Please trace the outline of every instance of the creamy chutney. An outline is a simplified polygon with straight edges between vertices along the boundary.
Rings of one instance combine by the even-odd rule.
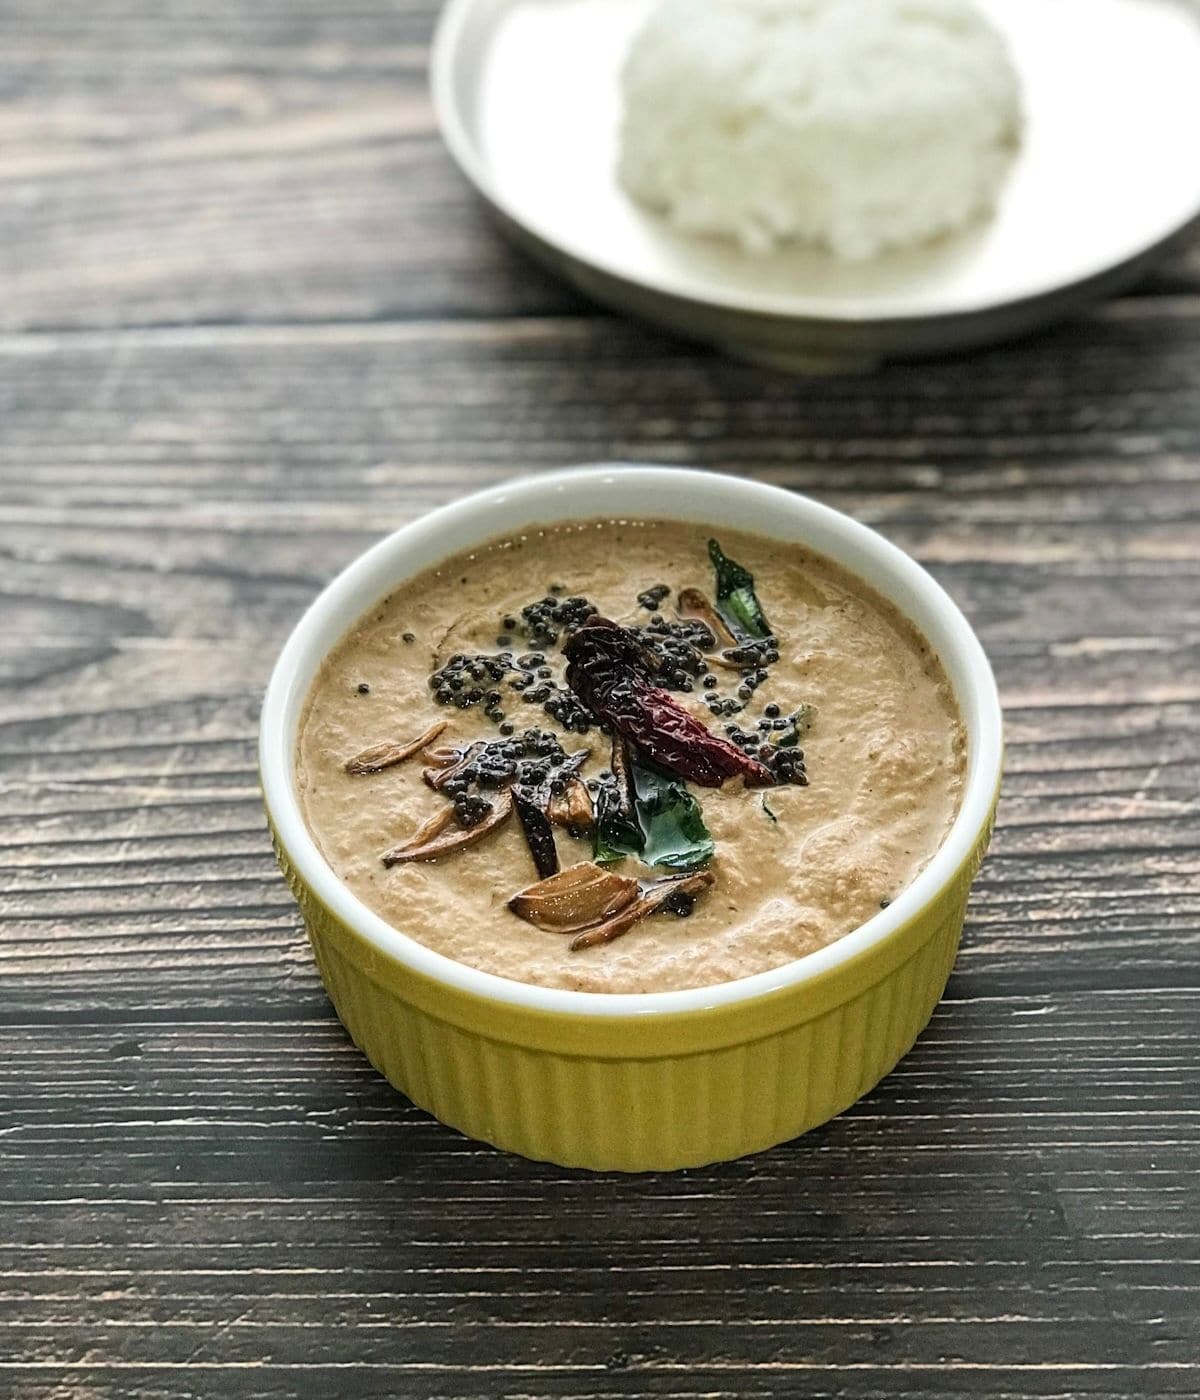
[[[714,527],[622,519],[534,529],[453,557],[399,586],[358,621],[325,659],[306,701],[296,753],[296,782],[306,822],[331,868],[359,899],[397,929],[463,964],[527,983],[594,992],[650,992],[715,984],[779,967],[843,937],[895,899],[937,852],[958,810],[965,770],[964,730],[942,665],[916,629],[866,583],[805,548]]]

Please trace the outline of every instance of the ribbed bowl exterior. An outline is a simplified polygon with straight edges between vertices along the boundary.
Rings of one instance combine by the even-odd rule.
[[[590,1017],[548,1012],[483,998],[437,981],[385,955],[323,905],[299,876],[277,837],[276,853],[304,914],[320,972],[339,1017],[372,1064],[412,1101],[468,1136],[532,1158],[573,1167],[634,1171],[673,1169],[735,1158],[791,1139],[846,1109],[888,1073],[913,1044],[941,997],[957,951],[969,890],[990,836],[990,818],[969,857],[934,899],[887,938],[820,976],[750,1000],[691,1012],[633,1017]]]

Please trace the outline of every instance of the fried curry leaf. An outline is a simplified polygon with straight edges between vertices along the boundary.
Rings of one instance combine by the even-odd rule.
[[[624,810],[617,792],[614,788],[602,788],[596,798],[596,816],[594,828],[594,858],[598,863],[607,864],[629,856],[641,856],[645,839],[640,826],[635,817]]]
[[[700,806],[683,783],[636,760],[631,764],[635,820],[624,811],[615,788],[603,788],[598,796],[595,835],[595,860],[604,864],[634,855],[647,864],[677,870],[693,870],[709,862],[714,852],[714,844],[704,822]]]
[[[641,857],[646,864],[678,870],[691,870],[708,863],[714,852],[714,843],[704,821],[699,804],[682,782],[634,762],[634,780],[637,792],[637,813],[645,838]]]
[[[771,629],[755,593],[753,575],[744,567],[726,556],[715,538],[708,541],[708,550],[716,575],[716,591],[718,611],[735,632],[745,637],[761,639],[771,636]]]
[[[632,772],[632,755],[630,746],[619,732],[614,732],[612,740],[611,782],[599,788],[595,808],[594,833],[595,859],[601,863],[608,863],[630,855],[640,855],[645,841],[636,814],[636,794]]]
[[[779,738],[775,741],[778,747],[783,748],[795,747],[810,728],[816,715],[815,707],[809,704],[801,704],[797,710],[787,717],[788,727],[782,731]]]

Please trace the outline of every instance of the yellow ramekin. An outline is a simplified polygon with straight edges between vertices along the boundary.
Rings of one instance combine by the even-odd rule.
[[[354,562],[327,587],[295,628],[276,665],[264,702],[260,740],[261,783],[277,856],[305,917],[319,969],[338,1015],[371,1063],[414,1102],[465,1134],[532,1158],[594,1169],[662,1170],[733,1158],[788,1140],[844,1110],[885,1076],[912,1045],[940,998],[956,954],[970,886],[988,842],[998,798],[1002,753],[1001,711],[991,668],[969,624],[939,585],[902,551],[845,515],[783,490],[730,477],[663,467],[595,466],[518,480],[442,508],[391,535]],[[870,921],[830,946],[770,972],[711,987],[659,993],[606,995],[532,986],[468,968],[418,943],[368,909],[337,879],[306,830],[294,787],[294,746],[304,698],[323,658],[361,614],[403,580],[474,544],[541,525],[591,518],[662,518],[753,532],[822,552],[868,582],[912,620],[939,654],[956,694],[968,735],[968,770],[962,806],[943,846],[913,884]]]

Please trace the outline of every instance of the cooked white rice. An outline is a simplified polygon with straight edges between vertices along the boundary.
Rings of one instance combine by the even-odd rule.
[[[970,0],[662,0],[633,42],[622,75],[624,102],[619,178],[626,191],[688,232],[731,237],[755,251],[792,238],[824,245],[845,258],[858,259],[960,228],[994,207],[1020,131],[1019,83],[1005,43]]]

